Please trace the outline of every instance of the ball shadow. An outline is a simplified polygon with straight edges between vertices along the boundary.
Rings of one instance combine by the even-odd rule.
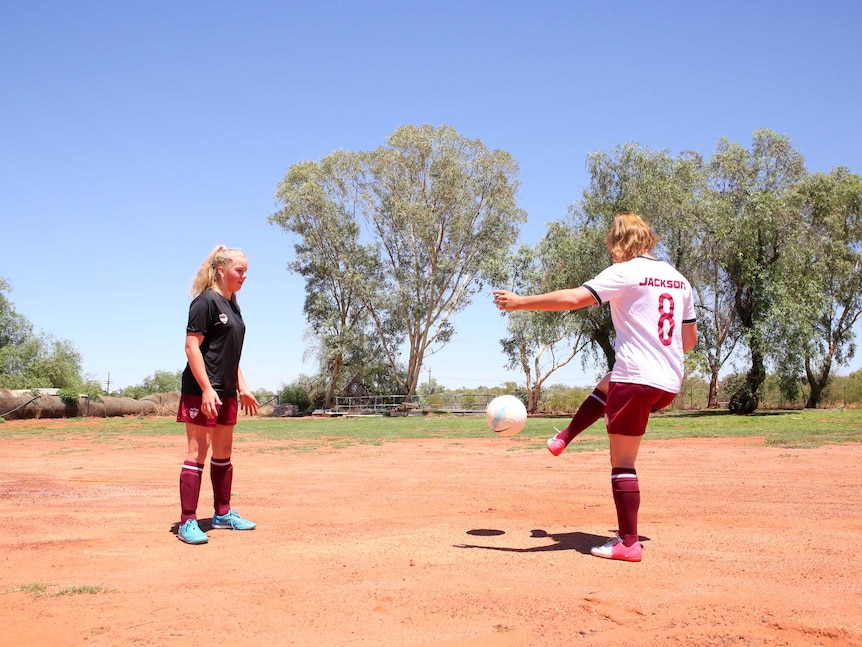
[[[530,538],[544,540],[549,539],[554,542],[528,547],[514,547],[468,544],[456,544],[452,547],[467,549],[480,549],[496,551],[520,553],[532,553],[552,551],[573,550],[589,556],[591,548],[603,545],[610,535],[598,535],[576,531],[563,533],[549,533],[542,529],[533,529],[530,534]],[[502,530],[480,529],[468,530],[466,534],[474,536],[498,536],[506,533]],[[639,536],[640,542],[649,541],[649,537]]]

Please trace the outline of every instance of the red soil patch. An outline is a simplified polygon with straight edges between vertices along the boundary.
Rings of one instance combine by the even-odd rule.
[[[179,467],[184,454],[184,436],[105,438],[80,434],[73,423],[66,437],[3,439],[0,454],[0,511],[5,526],[0,541],[0,645],[408,645],[412,646],[619,645],[862,645],[862,579],[856,547],[861,541],[862,445],[799,450],[765,447],[760,439],[653,441],[646,437],[639,462],[644,561],[635,565],[590,557],[589,547],[603,543],[615,523],[606,453],[566,453],[557,459],[529,438],[399,441],[331,449],[299,441],[257,441],[237,433],[233,505],[260,525],[253,532],[211,531],[209,545],[189,546],[177,541]],[[204,528],[213,502],[206,477],[199,510]],[[33,421],[13,421],[3,429],[33,426]],[[44,420],[35,424],[56,428],[65,422]]]

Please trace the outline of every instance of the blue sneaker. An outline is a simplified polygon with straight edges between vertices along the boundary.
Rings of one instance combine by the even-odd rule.
[[[189,544],[204,544],[208,542],[208,537],[199,527],[197,520],[193,519],[189,519],[180,526],[178,532],[178,538],[182,541]]]
[[[224,515],[219,515],[214,513],[212,521],[212,529],[218,529],[249,530],[256,528],[256,523],[241,517],[237,510],[232,509]]]

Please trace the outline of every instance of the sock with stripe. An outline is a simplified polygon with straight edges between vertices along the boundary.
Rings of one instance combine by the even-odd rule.
[[[606,403],[606,393],[597,388],[586,398],[573,417],[568,426],[561,431],[558,435],[567,445],[580,433],[589,427],[604,416]]]
[[[198,504],[204,465],[189,461],[183,461],[179,482],[180,490],[181,516],[181,523],[185,523],[188,519],[196,519],[196,511]]]
[[[638,513],[640,502],[640,491],[636,470],[632,468],[613,468],[611,477],[613,497],[617,512],[619,535],[625,546],[630,546],[639,540],[638,529]]]
[[[213,490],[215,512],[220,515],[223,515],[230,511],[230,505],[233,469],[230,456],[228,457],[219,459],[212,457],[210,464],[210,473]]]

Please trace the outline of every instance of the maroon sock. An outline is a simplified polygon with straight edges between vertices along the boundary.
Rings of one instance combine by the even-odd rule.
[[[188,519],[196,519],[196,511],[198,504],[204,465],[189,461],[184,461],[182,467],[179,481],[180,489],[181,515],[181,523],[185,523]]]
[[[636,470],[629,468],[612,468],[612,491],[617,513],[620,538],[627,547],[632,545],[639,540],[637,524],[638,520],[638,511],[640,503],[640,496],[639,485]]]
[[[589,427],[603,416],[605,412],[606,398],[606,393],[597,388],[592,393],[581,405],[575,414],[567,427],[560,432],[559,436],[567,445],[580,433]]]
[[[213,490],[215,512],[220,515],[226,514],[230,509],[231,490],[233,469],[230,457],[219,459],[212,457],[210,464],[210,472]]]

